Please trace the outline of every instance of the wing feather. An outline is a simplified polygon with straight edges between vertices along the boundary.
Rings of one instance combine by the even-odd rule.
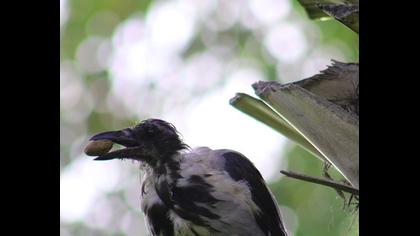
[[[252,162],[243,155],[237,152],[231,151],[227,151],[222,155],[225,161],[225,165],[224,168],[232,178],[236,181],[242,180],[246,181],[251,189],[252,199],[261,211],[253,214],[261,230],[267,235],[286,236],[287,234],[285,229],[281,220],[281,216],[275,201],[272,195],[267,187],[261,174],[252,163]]]

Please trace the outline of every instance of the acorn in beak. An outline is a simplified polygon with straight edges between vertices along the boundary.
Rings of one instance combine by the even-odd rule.
[[[150,152],[143,144],[138,142],[131,129],[127,128],[122,130],[116,131],[110,131],[104,132],[97,134],[90,138],[90,142],[86,147],[84,151],[87,155],[92,156],[98,156],[93,160],[100,160],[123,159],[132,159],[140,161],[146,160],[151,157]],[[110,152],[114,143],[124,146],[125,148],[115,150]]]

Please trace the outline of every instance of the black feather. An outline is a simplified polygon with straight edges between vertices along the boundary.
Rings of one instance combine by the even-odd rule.
[[[254,216],[261,230],[267,235],[283,236],[287,235],[281,223],[280,215],[278,213],[276,209],[276,204],[268,190],[260,173],[251,162],[244,156],[239,153],[233,151],[224,153],[223,156],[225,160],[225,169],[228,173],[235,181],[244,180],[247,182],[251,190],[252,198],[255,203],[261,210],[261,212],[255,212]]]
[[[217,230],[213,228],[207,223],[203,217],[211,219],[219,219],[220,216],[212,212],[207,208],[199,205],[196,203],[203,203],[210,206],[218,202],[219,200],[215,198],[210,194],[212,190],[213,186],[208,183],[202,178],[196,175],[191,176],[187,181],[191,184],[182,187],[176,186],[177,179],[182,176],[178,174],[179,166],[169,162],[165,164],[169,167],[170,173],[166,173],[173,178],[174,183],[168,184],[165,180],[154,186],[159,197],[164,203],[169,208],[178,214],[182,218],[190,221],[197,225],[205,227],[212,231],[216,232]]]
[[[174,234],[174,227],[172,222],[168,217],[168,209],[166,206],[159,204],[154,204],[149,208],[145,210],[145,213],[150,223],[150,227],[153,235],[158,235],[173,236]]]
[[[199,176],[193,175],[188,180],[190,185],[182,187],[174,187],[172,190],[172,199],[177,206],[176,208],[178,213],[182,217],[198,225],[206,227],[213,231],[218,231],[208,225],[203,217],[206,217],[210,219],[219,219],[220,216],[212,212],[207,208],[199,205],[196,203],[202,203],[211,206],[219,201],[210,194],[212,190],[213,186],[206,182]]]
[[[174,188],[172,192],[173,194],[172,198],[176,203],[183,211],[188,212],[188,215],[193,216],[189,220],[193,220],[198,217],[200,218],[204,216],[211,219],[218,219],[221,217],[216,214],[212,212],[207,208],[199,205],[196,203],[204,203],[210,205],[218,201],[218,200],[213,197],[205,188],[199,185],[190,185],[192,186],[178,187]]]

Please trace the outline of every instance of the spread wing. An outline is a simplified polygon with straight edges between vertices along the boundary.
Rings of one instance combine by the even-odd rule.
[[[241,154],[233,151],[227,151],[222,155],[225,161],[225,165],[224,168],[235,181],[243,180],[247,182],[251,188],[252,198],[256,205],[260,208],[261,212],[255,212],[254,216],[261,230],[267,235],[271,235],[286,236],[287,234],[285,229],[281,220],[281,216],[278,210],[276,203],[266,185],[263,178],[251,161]]]

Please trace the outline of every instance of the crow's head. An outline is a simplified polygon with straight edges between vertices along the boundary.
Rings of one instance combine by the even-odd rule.
[[[182,142],[176,129],[173,125],[165,121],[157,119],[147,119],[132,128],[128,128],[117,131],[110,131],[97,134],[90,139],[91,141],[104,140],[108,140],[114,143],[124,146],[125,148],[109,152],[99,156],[94,160],[127,159],[131,159],[141,161],[145,161],[152,165],[158,162],[163,162],[178,151],[187,147],[187,145]]]

